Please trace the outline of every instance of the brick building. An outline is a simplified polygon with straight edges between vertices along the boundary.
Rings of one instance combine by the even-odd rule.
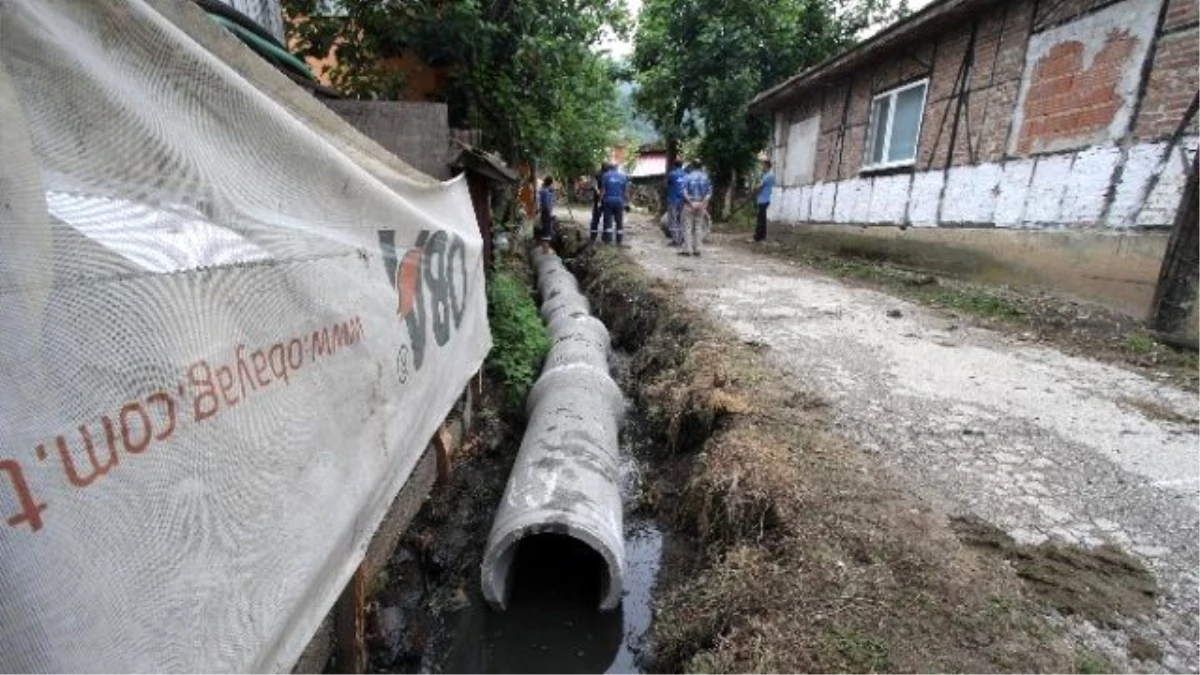
[[[1111,237],[1104,243],[1057,239],[1110,268],[1121,282],[1141,286],[1110,303],[1134,312],[1152,287],[1165,236],[1177,208],[1197,136],[1193,102],[1197,94],[1197,0],[940,0],[848,51],[761,94],[751,104],[754,111],[774,118],[772,148],[778,184],[769,217],[782,223],[898,224],[942,229],[985,228],[998,231],[1148,235],[1151,241],[1124,247]],[[959,233],[955,241],[991,249],[1032,246],[1010,237],[1005,244]],[[1145,260],[1100,260],[1137,250]]]

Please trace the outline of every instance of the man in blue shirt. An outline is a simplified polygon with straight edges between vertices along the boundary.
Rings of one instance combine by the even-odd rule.
[[[684,188],[684,194],[687,205],[686,210],[687,222],[684,228],[683,250],[678,255],[690,256],[701,256],[699,248],[708,214],[708,206],[712,193],[712,187],[711,182],[700,161],[693,161],[693,170],[685,177]]]
[[[610,165],[610,169],[602,175],[602,198],[604,230],[602,240],[606,243],[610,242],[614,234],[612,227],[615,220],[615,241],[618,246],[622,244],[623,232],[623,220],[628,182],[627,175],[614,165]]]
[[[667,175],[666,181],[667,185],[668,227],[672,246],[677,247],[682,245],[683,235],[682,214],[685,201],[684,196],[684,185],[686,174],[683,169],[683,162],[676,160],[673,168]]]
[[[757,209],[757,218],[754,241],[759,242],[765,240],[767,228],[767,212],[771,199],[771,195],[775,181],[775,177],[772,171],[772,163],[768,160],[763,160],[763,174],[758,186]]]
[[[590,242],[595,242],[599,234],[599,229],[603,213],[602,202],[603,177],[610,167],[609,162],[603,162],[594,177],[593,210],[590,225]]]
[[[542,253],[547,254],[551,252],[551,243],[553,239],[553,231],[552,214],[554,202],[553,187],[553,178],[547,175],[543,180],[542,187],[538,192],[538,206],[540,214],[541,228],[540,236]]]

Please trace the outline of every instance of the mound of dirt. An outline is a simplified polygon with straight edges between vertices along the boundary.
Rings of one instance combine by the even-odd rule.
[[[1043,601],[1065,615],[1076,615],[1102,626],[1116,626],[1119,618],[1150,614],[1158,589],[1153,575],[1138,561],[1119,549],[1108,545],[1090,549],[1048,542],[1035,546],[1020,545],[998,528],[971,515],[951,518],[952,527],[966,544],[990,551],[1011,563],[1016,572]]]

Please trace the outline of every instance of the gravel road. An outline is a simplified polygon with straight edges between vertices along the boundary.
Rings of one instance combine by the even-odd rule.
[[[631,254],[654,276],[678,283],[689,300],[732,328],[741,339],[767,345],[766,358],[801,389],[822,394],[842,432],[879,457],[905,484],[949,515],[971,513],[1005,530],[1021,543],[1036,543],[1051,538],[1089,546],[1111,541],[1140,559],[1154,572],[1164,592],[1154,617],[1119,630],[1103,630],[1077,621],[1069,629],[1124,669],[1197,673],[1198,657],[1200,482],[1196,394],[1169,386],[1141,373],[1034,345],[883,293],[849,286],[805,267],[714,241],[701,258],[681,257],[644,218],[633,217],[628,224]],[[1129,662],[1124,655],[1129,635],[1149,638],[1163,649],[1158,662]],[[1171,421],[1172,413],[1190,421]]]

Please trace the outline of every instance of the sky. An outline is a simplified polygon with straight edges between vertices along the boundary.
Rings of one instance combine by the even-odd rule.
[[[608,52],[616,58],[628,58],[632,52],[632,30],[629,40],[622,40],[607,32],[598,45],[599,50]],[[643,0],[623,0],[627,11],[631,17],[636,17]],[[911,11],[916,12],[934,0],[908,0],[908,4]],[[769,8],[769,2],[765,5]]]

